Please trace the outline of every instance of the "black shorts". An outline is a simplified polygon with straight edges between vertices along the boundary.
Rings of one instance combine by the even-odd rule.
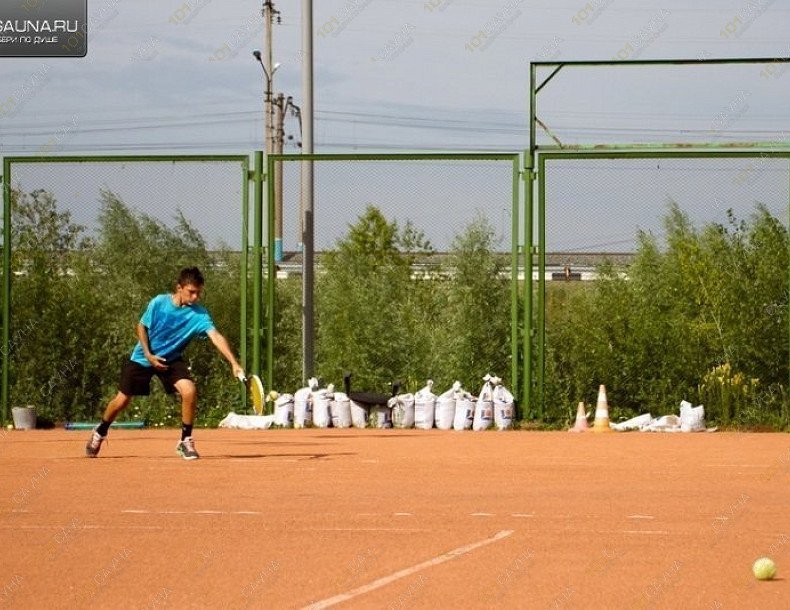
[[[150,380],[155,375],[159,378],[166,393],[171,394],[176,392],[175,383],[182,379],[192,379],[187,364],[180,359],[167,362],[168,369],[160,372],[153,367],[145,367],[131,360],[126,360],[122,367],[120,383],[120,391],[128,396],[146,396],[150,394]]]

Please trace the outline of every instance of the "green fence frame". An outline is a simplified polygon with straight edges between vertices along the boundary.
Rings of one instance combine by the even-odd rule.
[[[545,408],[545,394],[544,390],[545,376],[546,296],[545,266],[546,260],[546,162],[550,160],[651,159],[662,159],[773,158],[786,159],[790,174],[790,146],[786,143],[779,147],[768,144],[763,145],[755,144],[747,150],[732,150],[727,147],[707,147],[703,150],[663,148],[665,149],[638,150],[631,148],[596,150],[565,150],[557,148],[543,149],[536,152],[537,168],[536,172],[538,207],[537,245],[534,250],[538,257],[538,290],[537,319],[533,321],[531,309],[526,319],[537,339],[536,349],[538,353],[536,379],[538,417],[542,418]],[[531,194],[527,194],[528,215],[532,214]],[[788,227],[790,227],[790,201],[788,201]],[[785,271],[790,282],[790,268]],[[788,342],[790,345],[790,325],[788,331]],[[531,296],[532,287],[527,288]],[[790,303],[788,303],[788,312],[790,315]]]
[[[120,155],[98,156],[15,156],[3,158],[2,182],[3,186],[3,275],[2,298],[2,354],[9,354],[12,317],[11,306],[11,211],[10,200],[13,163],[31,164],[36,163],[123,163],[146,162],[170,163],[181,162],[226,162],[239,163],[242,174],[242,203],[241,284],[240,288],[241,302],[241,337],[247,338],[247,301],[248,249],[249,180],[256,180],[256,185],[260,184],[262,163],[257,163],[263,153],[257,152],[256,157],[256,171],[251,173],[249,169],[250,159],[248,155],[140,155],[126,156]],[[0,416],[4,425],[9,420],[9,407],[11,399],[9,383],[9,358],[3,355],[0,383]],[[239,347],[241,364],[246,370],[247,351],[246,340],[242,340]],[[246,401],[246,392],[242,391],[242,399]]]
[[[511,364],[512,386],[517,392],[519,376],[518,366],[519,356],[518,336],[519,326],[525,324],[518,309],[518,273],[521,261],[526,275],[531,277],[531,270],[521,260],[520,256],[525,250],[520,243],[519,219],[523,217],[528,223],[530,216],[519,211],[521,201],[520,186],[523,174],[520,170],[520,153],[423,153],[419,154],[399,153],[395,154],[294,154],[268,155],[266,176],[274,178],[277,162],[361,162],[394,161],[399,162],[422,161],[497,161],[510,162],[513,170],[512,179],[511,269]],[[274,193],[274,179],[267,179],[267,234],[266,238],[267,262],[267,286],[266,319],[274,321],[274,294],[276,287],[275,260]],[[274,365],[274,333],[273,324],[268,324],[266,330],[266,370],[265,383],[269,389],[273,387]],[[524,395],[522,404],[529,404],[528,396]],[[525,359],[524,367],[532,367]],[[530,234],[525,226],[525,238]],[[258,201],[256,196],[256,219]]]
[[[532,269],[533,255],[538,255],[539,277],[537,323],[533,319],[534,315],[532,297],[534,288],[531,273],[527,274],[524,298],[524,316],[527,326],[523,347],[526,361],[523,394],[530,409],[533,390],[537,391],[535,415],[541,420],[544,414],[545,336],[545,224],[545,161],[552,158],[573,158],[565,155],[579,154],[584,156],[575,158],[603,158],[595,155],[611,154],[613,158],[696,158],[708,156],[761,157],[769,156],[783,158],[790,156],[790,142],[771,142],[761,143],[749,142],[722,144],[714,143],[687,143],[607,144],[563,145],[538,116],[538,94],[566,66],[582,67],[615,66],[639,69],[633,67],[666,66],[759,64],[790,63],[790,57],[762,57],[752,58],[735,57],[731,58],[700,58],[613,60],[570,61],[556,60],[530,62],[528,71],[529,91],[529,147],[524,151],[525,205],[528,218],[527,242],[528,268]],[[538,220],[538,242],[536,246],[533,230],[534,201],[536,181],[539,201]],[[536,135],[538,125],[557,145],[538,146]],[[533,337],[537,337],[538,369],[533,381]],[[538,69],[551,69],[550,73],[540,83]]]

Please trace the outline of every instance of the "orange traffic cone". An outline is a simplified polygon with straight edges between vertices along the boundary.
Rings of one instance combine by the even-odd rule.
[[[594,424],[592,430],[594,432],[611,432],[608,409],[608,405],[605,386],[602,383],[599,388]]]
[[[589,429],[585,407],[584,402],[579,402],[578,406],[576,419],[574,427],[569,430],[569,432],[583,432]]]

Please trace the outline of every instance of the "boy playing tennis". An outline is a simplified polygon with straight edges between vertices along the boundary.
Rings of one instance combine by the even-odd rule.
[[[236,377],[244,375],[244,371],[237,361],[226,339],[215,327],[208,310],[199,303],[205,279],[197,267],[192,267],[181,270],[174,293],[158,295],[151,300],[136,327],[138,341],[129,360],[125,361],[122,367],[119,391],[106,407],[101,422],[92,433],[86,447],[86,456],[96,457],[112,423],[120,412],[129,405],[133,396],[149,395],[150,391],[150,380],[156,374],[168,395],[178,391],[181,397],[182,427],[181,440],[175,449],[186,461],[199,458],[191,435],[196,407],[196,389],[187,365],[182,359],[182,352],[194,337],[207,336],[218,350],[229,362]]]

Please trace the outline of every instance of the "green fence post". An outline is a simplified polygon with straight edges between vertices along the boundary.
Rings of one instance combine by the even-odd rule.
[[[249,339],[247,310],[248,304],[248,288],[249,229],[249,184],[254,178],[249,169],[249,159],[242,162],[242,225],[240,269],[240,320],[239,351],[240,363],[246,373],[248,364],[247,359],[247,344]],[[247,392],[243,384],[240,390],[242,408],[246,411],[247,405]]]
[[[511,227],[511,386],[516,394],[519,386],[519,368],[518,363],[519,345],[518,341],[519,327],[518,294],[519,248],[519,230],[520,176],[519,160],[517,156],[513,160],[513,180],[512,187],[513,191]]]
[[[538,246],[538,319],[537,325],[539,358],[538,363],[538,417],[542,420],[545,414],[545,384],[546,344],[546,224],[545,162],[545,157],[539,157],[538,164]]]
[[[1,387],[2,397],[2,422],[4,426],[9,417],[10,390],[9,383],[10,330],[11,300],[11,194],[10,190],[11,176],[11,164],[9,159],[4,159],[3,166],[3,242],[3,294],[2,317],[2,383]]]
[[[266,295],[266,378],[264,382],[264,387],[270,390],[274,388],[274,336],[276,271],[275,262],[276,253],[275,248],[275,175],[275,157],[269,156],[267,160],[267,268]]]
[[[252,373],[260,376],[261,368],[261,298],[262,258],[262,216],[263,194],[263,151],[255,151],[254,160],[255,165],[254,176],[254,215],[253,246],[253,333],[252,358]]]
[[[533,296],[534,286],[532,274],[533,262],[533,225],[534,215],[533,194],[534,182],[533,161],[532,154],[524,156],[525,188],[525,246],[524,269],[525,276],[524,299],[524,335],[523,339],[524,351],[524,367],[523,390],[525,405],[529,412],[530,417],[534,416],[533,393]]]

